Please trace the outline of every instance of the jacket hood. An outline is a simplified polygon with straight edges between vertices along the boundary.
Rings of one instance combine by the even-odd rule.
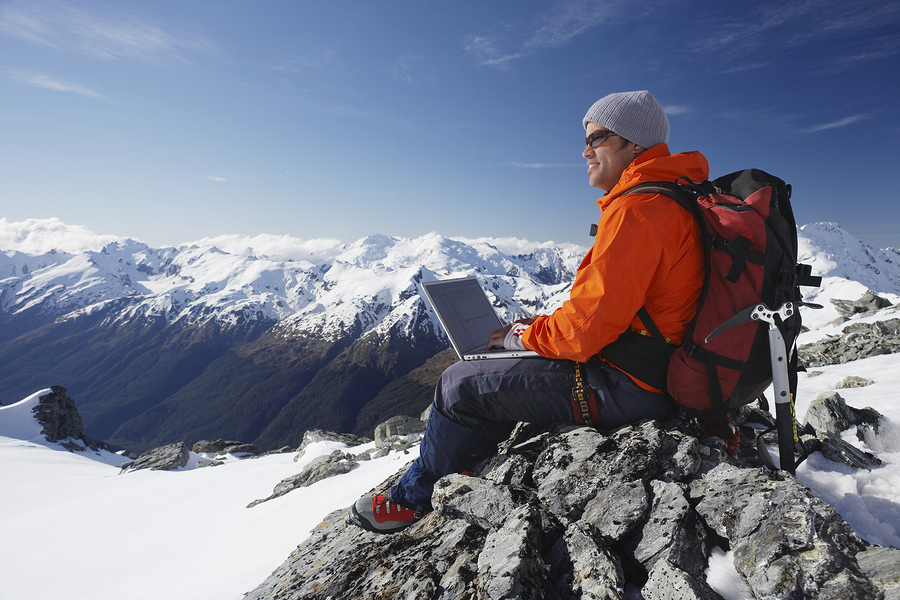
[[[648,149],[635,159],[623,173],[618,182],[611,190],[597,201],[601,209],[605,209],[609,205],[624,192],[642,183],[664,181],[670,182],[681,176],[685,176],[696,182],[701,182],[709,179],[709,166],[706,157],[698,151],[687,152],[671,155],[667,144],[658,144]]]

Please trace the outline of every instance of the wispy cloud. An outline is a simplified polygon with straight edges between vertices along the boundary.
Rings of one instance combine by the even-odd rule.
[[[561,46],[580,35],[619,16],[624,2],[620,0],[564,0],[553,3],[552,7],[540,15],[535,22],[527,25],[508,22],[498,25],[495,31],[487,34],[469,36],[464,41],[464,51],[471,53],[480,64],[488,66],[504,66],[513,61],[543,49]]]
[[[214,48],[210,43],[195,37],[180,37],[134,18],[112,16],[62,3],[14,2],[0,7],[0,33],[28,42],[69,52],[76,52],[104,60],[132,59],[153,62],[172,59],[187,60],[187,53],[194,51],[209,51]]]
[[[100,99],[107,99],[104,95],[88,88],[75,84],[63,82],[42,74],[12,70],[7,72],[10,78],[30,86],[57,91],[74,93]]]
[[[811,127],[804,130],[807,133],[813,133],[847,126],[865,119],[869,118],[869,114],[859,114],[831,122]]]
[[[694,50],[712,53],[723,58],[741,60],[739,65],[731,68],[727,72],[757,69],[769,64],[755,60],[758,52],[770,53],[775,49],[786,50],[813,43],[844,44],[848,53],[846,57],[835,62],[834,67],[845,66],[896,54],[900,51],[895,36],[886,37],[877,35],[878,30],[897,26],[900,22],[900,2],[847,2],[843,0],[797,0],[793,2],[760,4],[750,15],[742,14],[740,21],[727,21],[719,23],[702,36],[695,39],[689,47]]]
[[[480,64],[493,66],[502,65],[523,55],[521,52],[514,52],[510,50],[513,27],[509,24],[503,24],[499,31],[486,35],[469,36],[465,41],[464,50],[472,54]]]
[[[900,54],[900,41],[896,38],[877,38],[868,40],[868,47],[856,54],[851,54],[838,59],[837,66],[842,67],[852,67],[875,60],[878,60],[895,56]]]
[[[607,21],[619,11],[619,2],[607,0],[596,1],[592,0],[571,0],[557,5],[556,9],[544,15],[537,29],[525,43],[525,49],[531,48],[554,47],[562,45],[581,34]]]
[[[223,176],[213,175],[209,175],[208,177],[210,181],[223,182],[228,181],[228,178]]]
[[[732,74],[761,69],[770,67],[772,63],[767,61],[760,61],[762,62],[748,63],[735,65],[722,71],[723,74]]]
[[[394,61],[389,70],[391,77],[399,81],[406,83],[412,83],[423,80],[433,80],[434,76],[427,72],[427,61],[421,56],[410,53],[407,53]]]
[[[694,111],[691,107],[683,105],[669,105],[662,108],[667,115],[674,115],[687,114]]]

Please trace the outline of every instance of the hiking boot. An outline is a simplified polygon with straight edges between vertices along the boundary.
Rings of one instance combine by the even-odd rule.
[[[419,520],[430,511],[423,511],[420,506],[417,510],[411,510],[392,501],[389,493],[370,496],[363,496],[352,505],[350,511],[350,520],[361,527],[370,531],[378,533],[394,533],[402,530]]]

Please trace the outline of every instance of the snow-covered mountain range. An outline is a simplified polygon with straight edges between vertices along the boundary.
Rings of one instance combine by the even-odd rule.
[[[379,327],[384,329],[413,314],[420,304],[417,285],[420,281],[476,273],[489,283],[498,305],[508,312],[532,310],[552,304],[576,270],[583,248],[516,242],[528,249],[517,254],[503,253],[491,240],[454,240],[433,233],[414,239],[373,235],[350,244],[334,243],[313,248],[288,238],[272,253],[273,240],[230,239],[223,250],[213,240],[172,248],[156,249],[130,239],[107,241],[99,248],[84,247],[80,252],[63,251],[51,246],[38,253],[26,253],[8,239],[0,254],[0,307],[5,321],[30,315],[74,319],[115,306],[111,319],[120,322],[149,317],[163,317],[169,324],[196,325],[213,320],[226,327],[257,320],[281,322],[284,328],[326,337],[342,336],[355,324],[357,337]]]
[[[250,237],[223,236],[177,247],[154,248],[135,240],[96,235],[51,219],[11,223],[0,220],[0,400],[7,405],[49,385],[64,385],[78,401],[89,435],[137,449],[170,441],[224,436],[272,446],[299,441],[294,438],[310,427],[366,431],[387,411],[386,386],[408,375],[449,344],[419,289],[422,281],[468,275],[479,277],[503,318],[549,311],[563,301],[586,248],[518,240],[448,238],[435,233],[412,239],[375,235],[350,243],[269,236]],[[801,260],[832,282],[821,290],[808,290],[813,301],[835,293],[852,300],[867,288],[882,294],[900,294],[900,251],[879,250],[863,245],[834,223],[818,223],[801,228]],[[809,316],[821,325],[837,316],[828,310]],[[431,393],[426,387],[416,391],[419,403]]]
[[[312,242],[268,236],[241,238],[228,236],[173,248],[154,248],[127,238],[110,240],[108,236],[92,236],[62,251],[69,228],[63,225],[50,236],[34,235],[35,231],[53,230],[54,220],[32,221],[32,231],[18,227],[15,236],[2,230],[13,225],[0,221],[0,260],[0,322],[30,316],[75,319],[116,306],[109,318],[120,323],[143,317],[157,317],[186,326],[215,321],[226,327],[257,320],[277,322],[285,329],[327,337],[341,336],[356,324],[356,336],[405,320],[408,329],[411,316],[422,307],[419,282],[473,274],[481,278],[504,316],[550,309],[563,299],[585,248],[570,245],[536,244],[521,240],[451,239],[433,233],[414,239],[375,235],[347,244],[329,240]],[[800,228],[800,261],[812,264],[817,274],[856,281],[879,293],[900,293],[900,251],[865,246],[835,223],[816,223]]]

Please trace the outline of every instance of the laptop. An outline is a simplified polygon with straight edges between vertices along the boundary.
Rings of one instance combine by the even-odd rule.
[[[529,350],[488,350],[486,346],[492,332],[504,326],[490,302],[486,294],[476,278],[470,276],[462,278],[424,282],[422,284],[425,295],[449,338],[454,349],[462,360],[472,360],[527,357],[539,357],[539,353]]]

